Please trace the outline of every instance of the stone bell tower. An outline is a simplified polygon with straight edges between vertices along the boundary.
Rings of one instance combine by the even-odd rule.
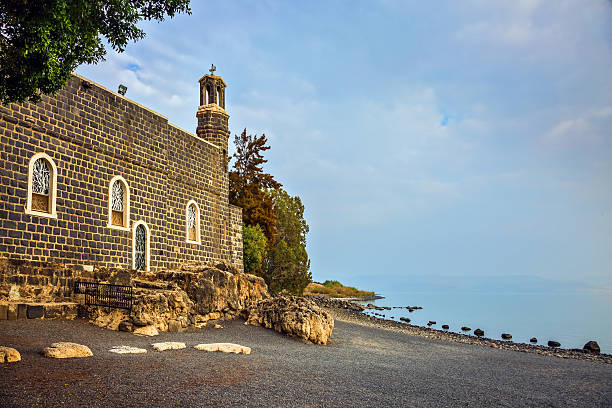
[[[225,110],[225,92],[226,84],[220,76],[213,75],[217,67],[211,64],[210,74],[205,75],[199,80],[200,86],[200,105],[196,114],[198,121],[196,132],[198,136],[218,146],[226,153],[228,148],[228,140],[230,133],[228,127],[228,122],[229,116]]]

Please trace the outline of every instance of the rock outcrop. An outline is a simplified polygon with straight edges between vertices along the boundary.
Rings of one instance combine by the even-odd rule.
[[[17,362],[21,360],[21,358],[20,354],[16,349],[9,347],[0,346],[0,363],[8,363]]]
[[[279,296],[272,298],[265,299],[248,309],[248,318],[245,324],[259,325],[295,337],[303,339],[316,344],[326,344],[331,336],[335,322],[329,313],[321,309],[313,302],[304,298],[292,296]]]
[[[179,270],[168,270],[157,272],[139,272],[132,276],[131,284],[134,286],[132,312],[119,309],[110,310],[102,307],[87,307],[86,314],[92,322],[100,327],[149,335],[154,330],[142,328],[150,326],[159,331],[181,332],[189,326],[201,327],[209,320],[234,318],[256,303],[269,297],[267,286],[262,278],[252,275],[234,271],[223,265],[212,266],[208,265],[188,265]]]
[[[75,343],[69,342],[60,342],[51,344],[51,346],[44,349],[43,354],[47,357],[61,359],[65,358],[88,357],[92,356],[93,354],[89,348],[89,347]]]

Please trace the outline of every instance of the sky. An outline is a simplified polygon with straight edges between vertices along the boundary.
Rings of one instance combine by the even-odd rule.
[[[271,147],[266,168],[290,194],[301,197],[310,231],[307,239],[313,277],[317,282],[332,279],[380,292],[420,282],[451,282],[488,279],[500,282],[544,282],[612,293],[612,2],[608,0],[479,0],[422,2],[409,0],[243,1],[219,2],[192,0],[192,13],[161,22],[143,22],[146,38],[129,46],[122,55],[110,51],[105,62],[78,68],[76,72],[115,91],[120,83],[128,86],[127,97],[169,118],[169,122],[195,133],[199,80],[213,63],[227,84],[226,103],[232,137],[246,128],[251,135],[265,133]]]

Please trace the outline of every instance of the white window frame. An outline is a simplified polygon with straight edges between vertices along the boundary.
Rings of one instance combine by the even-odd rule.
[[[130,191],[129,186],[126,180],[122,176],[118,175],[113,177],[110,181],[108,188],[108,223],[107,225],[109,228],[124,231],[130,231]],[[120,226],[112,224],[112,187],[115,182],[121,182],[124,187],[124,192],[125,196],[124,201],[124,226]]]
[[[37,153],[31,157],[28,167],[28,183],[27,200],[25,210],[25,214],[57,219],[56,207],[57,189],[57,167],[53,159],[45,153]],[[49,191],[50,206],[51,212],[43,212],[32,210],[32,201],[33,175],[34,163],[41,158],[45,159],[50,164],[51,168],[50,182],[51,184]]]
[[[150,262],[150,240],[151,236],[149,228],[145,221],[139,220],[133,224],[132,233],[132,269],[136,271],[136,261],[135,257],[136,253],[136,230],[139,225],[143,225],[145,229],[146,234],[145,257],[145,271],[149,272],[151,267]]]
[[[186,243],[201,245],[200,224],[200,210],[199,206],[195,200],[190,200],[187,204],[185,210],[185,221]],[[189,237],[188,216],[189,208],[192,203],[195,207],[196,211],[196,240],[190,240]]]

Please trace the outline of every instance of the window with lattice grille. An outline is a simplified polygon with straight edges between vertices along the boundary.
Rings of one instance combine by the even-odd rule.
[[[196,219],[196,210],[195,205],[191,204],[188,208],[187,220],[188,238],[191,241],[196,241],[197,239],[196,224],[197,224]]]
[[[135,232],[135,236],[134,265],[136,270],[146,270],[146,266],[147,236],[144,226],[141,224],[136,227]]]
[[[32,200],[31,204],[32,210],[36,211],[50,213],[50,179],[51,173],[49,163],[43,158],[39,158],[34,162],[32,177]]]
[[[52,158],[45,153],[41,152],[34,155],[30,158],[28,169],[28,191],[25,209],[25,213],[31,215],[53,218],[57,218],[56,209],[57,183],[57,168]]]
[[[125,226],[125,219],[124,215],[125,203],[125,190],[121,182],[118,180],[113,183],[111,190],[111,221],[112,225],[121,226]]]
[[[123,230],[128,230],[130,226],[130,189],[125,179],[121,176],[114,176],[109,183],[108,202],[108,226],[111,228]]]
[[[189,243],[193,243],[200,244],[200,211],[198,206],[195,201],[191,200],[187,205],[186,210],[186,241]]]

